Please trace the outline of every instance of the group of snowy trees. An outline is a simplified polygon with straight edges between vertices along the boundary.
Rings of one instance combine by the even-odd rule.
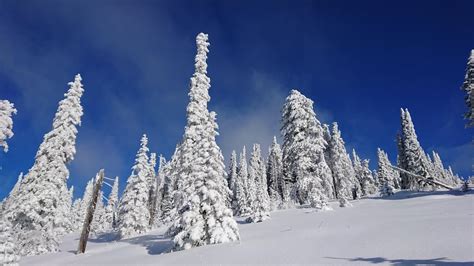
[[[412,176],[394,170],[385,151],[377,149],[378,163],[376,171],[370,171],[368,159],[361,160],[354,149],[351,157],[346,149],[338,124],[326,125],[318,120],[311,100],[296,90],[291,91],[282,109],[281,148],[275,136],[265,159],[259,144],[254,144],[248,158],[245,145],[237,158],[237,152],[232,152],[226,173],[223,154],[216,142],[218,131],[216,113],[208,110],[210,79],[207,75],[208,35],[201,33],[196,37],[197,51],[195,59],[195,72],[190,80],[189,101],[187,108],[187,121],[183,137],[169,161],[149,151],[147,135],[143,135],[123,195],[119,199],[119,177],[104,181],[111,189],[107,199],[100,190],[91,226],[93,234],[116,230],[121,239],[142,234],[159,225],[169,225],[168,234],[173,238],[175,251],[199,246],[240,240],[239,231],[233,215],[248,216],[248,222],[261,222],[269,218],[272,210],[289,207],[295,204],[304,204],[320,210],[330,209],[327,201],[338,200],[341,207],[350,205],[349,200],[376,193],[391,195],[395,189],[422,189],[421,184]],[[81,77],[78,73],[60,103],[53,121],[52,129],[45,136],[37,152],[34,163],[26,175],[21,174],[9,195],[0,205],[0,264],[16,264],[19,255],[32,255],[57,251],[62,237],[67,233],[81,230],[92,199],[92,193],[97,177],[88,182],[82,197],[73,201],[73,187],[68,188],[69,171],[66,165],[74,159],[76,138],[83,113],[81,100],[84,90]],[[397,137],[398,156],[397,163],[398,167],[421,176],[434,178],[448,185],[459,185],[460,179],[449,167],[445,168],[439,154],[433,151],[431,158],[422,148],[418,140],[409,111],[401,109],[401,130]],[[13,136],[13,115],[17,111],[9,101],[0,101],[0,146],[8,152],[7,140]],[[463,88],[468,94],[466,101],[470,109],[466,116],[473,123],[474,50],[470,58]]]
[[[397,161],[398,167],[414,174],[428,178],[433,178],[450,186],[456,186],[460,184],[461,180],[458,176],[453,173],[451,167],[445,168],[438,153],[434,151],[432,152],[433,158],[423,150],[418,140],[412,119],[408,109],[401,109],[401,129],[397,137],[398,156]],[[399,185],[401,189],[410,189],[414,190],[423,189],[424,184],[420,183],[418,179],[411,175],[402,172],[400,175],[401,180]],[[430,187],[430,189],[436,189],[436,187]],[[386,178],[385,179],[390,180],[390,178]],[[397,188],[397,184],[392,184],[396,186]]]

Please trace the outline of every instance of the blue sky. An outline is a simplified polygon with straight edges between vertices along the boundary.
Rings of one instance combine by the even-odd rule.
[[[234,150],[257,141],[266,147],[279,132],[280,109],[290,89],[297,88],[315,101],[317,116],[324,122],[338,122],[348,148],[354,148],[375,167],[377,146],[385,149],[393,163],[396,157],[395,135],[399,127],[399,107],[409,108],[421,143],[426,150],[438,150],[445,163],[464,176],[470,175],[474,154],[471,144],[472,129],[465,129],[462,115],[465,110],[462,93],[459,88],[463,81],[467,57],[474,44],[472,25],[473,1],[159,1],[7,1],[0,1],[0,98],[12,100],[19,111],[14,120],[15,136],[9,141],[10,152],[0,155],[0,200],[9,192],[20,171],[27,172],[34,160],[34,156],[44,134],[49,131],[59,101],[76,73],[82,74],[85,91],[82,101],[85,111],[78,137],[76,158],[70,166],[71,174],[68,184],[76,187],[76,196],[81,195],[87,181],[102,167],[108,176],[120,175],[122,189],[130,172],[141,134],[149,134],[151,150],[169,157],[183,133],[189,79],[193,72],[196,33],[207,32],[210,37],[209,73],[212,85],[210,108],[217,111],[221,136],[217,139],[226,157]]]

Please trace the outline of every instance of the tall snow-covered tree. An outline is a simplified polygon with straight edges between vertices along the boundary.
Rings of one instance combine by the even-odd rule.
[[[231,154],[229,165],[228,176],[228,182],[229,188],[232,192],[231,203],[232,208],[235,208],[236,202],[236,183],[238,170],[237,159],[237,155],[234,149]]]
[[[229,190],[226,184],[226,173],[222,153],[215,140],[217,134],[217,125],[214,112],[209,112],[207,106],[209,99],[210,79],[207,75],[207,56],[209,43],[207,34],[201,33],[196,37],[197,51],[195,62],[195,72],[191,79],[189,95],[190,99],[187,109],[187,123],[181,147],[179,176],[181,180],[184,203],[180,210],[179,218],[174,222],[173,238],[175,245],[174,250],[187,249],[208,244],[214,244],[234,241],[239,239],[239,233],[236,221],[232,218],[232,212],[226,202],[229,194]]]
[[[283,137],[283,170],[285,178],[290,184],[294,184],[292,196],[293,200],[303,203],[309,202],[309,195],[316,193],[310,197],[324,203],[333,195],[332,176],[331,171],[325,160],[324,153],[327,143],[324,139],[324,133],[320,122],[316,119],[316,115],[313,109],[313,101],[307,98],[296,90],[292,90],[290,94],[286,99],[282,112],[282,124],[281,133]]]
[[[356,177],[352,163],[350,159],[349,155],[346,150],[344,141],[341,136],[341,133],[338,127],[338,123],[333,123],[332,132],[330,141],[329,146],[329,154],[330,160],[328,164],[332,171],[332,175],[334,183],[335,190],[335,194],[336,198],[352,199],[354,194],[357,195],[360,190],[360,184]]]
[[[15,241],[11,228],[10,223],[2,217],[0,219],[0,265],[11,266],[18,265],[19,260],[18,251],[16,246]]]
[[[362,187],[363,172],[362,167],[362,162],[360,158],[356,152],[354,148],[352,151],[352,163],[354,171],[355,176],[358,181],[359,179],[359,183],[361,184]]]
[[[377,151],[378,161],[377,176],[379,180],[379,184],[384,185],[387,181],[392,188],[398,187],[398,172],[389,166],[391,165],[391,164],[388,158],[388,155],[382,149],[378,148]]]
[[[120,177],[116,176],[113,183],[112,188],[107,201],[107,205],[105,210],[106,214],[106,223],[109,228],[115,229],[117,226],[118,210],[117,212],[119,201],[118,195],[119,185],[119,178]]]
[[[275,136],[271,145],[269,149],[269,153],[267,161],[267,174],[268,192],[273,206],[273,208],[280,207],[283,202],[287,202],[289,200],[283,197],[287,197],[286,193],[283,193],[285,187],[283,175],[282,152],[280,147]]]
[[[261,221],[265,219],[268,215],[268,211],[270,210],[270,203],[268,194],[267,189],[266,180],[265,165],[262,158],[261,153],[260,144],[254,144],[249,163],[249,183],[252,184],[253,195],[251,199],[252,200],[251,204],[252,213],[251,217],[253,222]]]
[[[148,205],[150,216],[149,225],[152,226],[153,224],[155,212],[154,207],[155,209],[155,205],[157,193],[157,176],[155,171],[157,160],[156,153],[152,153],[150,154],[149,165],[149,172],[147,177],[149,190],[148,201]]]
[[[159,157],[159,164],[156,179],[156,190],[155,194],[153,198],[152,207],[152,211],[155,213],[152,213],[151,217],[151,221],[150,221],[152,226],[157,226],[163,222],[161,218],[162,213],[161,210],[161,206],[163,199],[163,189],[165,177],[165,171],[167,163],[165,157],[161,155]]]
[[[246,155],[246,150],[245,146],[244,146],[239,158],[239,164],[236,182],[235,183],[235,199],[236,206],[235,204],[234,210],[235,214],[243,216],[249,214],[251,209],[250,203],[250,199],[248,196],[248,169]]]
[[[13,129],[13,121],[12,116],[17,113],[17,111],[14,107],[14,104],[9,102],[8,100],[0,100],[0,147],[3,147],[4,152],[8,152],[8,146],[7,139],[9,139],[14,136]]]
[[[148,144],[148,139],[146,135],[143,135],[140,142],[140,147],[136,156],[135,163],[132,168],[132,172],[127,181],[127,185],[122,197],[119,208],[119,214],[118,227],[120,238],[127,238],[142,234],[148,231],[150,214],[149,209],[149,182],[148,178],[149,174],[149,159],[148,154],[149,150],[147,146]]]
[[[100,190],[99,192],[95,210],[94,211],[93,220],[91,224],[91,232],[95,234],[97,234],[102,233],[110,229],[110,226],[107,221],[107,215],[103,200],[103,191]]]
[[[79,199],[74,200],[71,210],[71,216],[72,230],[75,232],[82,229],[81,226],[84,221],[84,217],[82,214],[82,199],[79,198]]]
[[[397,166],[402,169],[407,169],[405,150],[402,132],[398,132],[396,137],[397,149]],[[405,189],[408,187],[408,182],[410,177],[405,173],[403,172],[399,172],[400,178],[400,188]],[[402,126],[404,122],[404,111],[402,108],[401,112],[402,120]],[[377,177],[376,180],[378,181]]]
[[[369,161],[368,159],[364,159],[361,164],[361,188],[362,196],[366,196],[377,192],[378,188],[374,178],[372,172],[369,167]]]
[[[94,183],[94,178],[92,178],[92,179],[88,181],[83,194],[78,211],[76,214],[75,230],[82,230],[82,229],[88,208],[88,207],[92,198],[92,195]]]
[[[470,55],[467,65],[464,83],[462,85],[462,90],[466,91],[465,101],[468,110],[465,114],[465,119],[469,121],[468,122],[467,126],[472,127],[474,126],[474,49],[472,49]]]
[[[7,210],[12,213],[12,226],[18,230],[19,247],[21,255],[31,255],[57,251],[61,237],[66,231],[68,220],[68,208],[69,202],[65,202],[65,198],[68,194],[66,183],[69,173],[67,166],[73,159],[76,152],[75,148],[76,136],[78,132],[77,128],[81,123],[81,118],[83,111],[80,100],[84,90],[81,81],[81,76],[77,74],[74,81],[69,83],[69,89],[60,103],[53,122],[52,130],[45,135],[36,155],[35,162],[23,179],[20,190],[15,200],[21,203],[15,209]]]
[[[11,220],[12,216],[11,215],[7,210],[15,209],[17,207],[15,206],[9,206],[12,204],[20,204],[22,203],[15,201],[16,197],[19,192],[21,184],[23,177],[23,173],[20,173],[19,177],[18,177],[17,181],[7,197],[4,201],[3,204],[0,209],[0,215],[9,220]]]
[[[177,145],[173,154],[170,161],[165,164],[163,171],[164,178],[163,182],[162,191],[162,200],[160,205],[161,215],[161,221],[165,224],[175,220],[178,213],[177,208],[175,201],[175,194],[181,194],[177,191],[176,181],[177,177],[176,175],[178,163],[179,147],[181,145]]]
[[[402,142],[403,152],[401,155],[405,157],[402,160],[404,163],[405,168],[404,169],[411,173],[426,177],[429,173],[429,168],[427,159],[426,155],[418,141],[414,126],[408,109],[402,110],[401,111],[402,131],[401,140]],[[402,188],[407,189],[419,189],[420,187],[417,179],[410,175],[402,175],[407,180],[402,180]]]

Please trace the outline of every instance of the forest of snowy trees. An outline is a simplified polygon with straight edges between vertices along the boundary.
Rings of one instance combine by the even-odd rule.
[[[337,201],[340,207],[349,207],[352,200],[372,195],[391,196],[396,190],[437,190],[438,186],[424,182],[412,175],[393,169],[392,164],[418,176],[435,179],[451,187],[459,187],[462,181],[450,166],[446,166],[437,152],[427,153],[420,144],[409,109],[400,109],[401,128],[395,138],[398,152],[393,164],[384,150],[377,148],[378,167],[371,171],[368,159],[362,159],[354,149],[348,152],[339,123],[322,124],[314,110],[313,101],[295,89],[289,92],[281,111],[281,144],[275,136],[268,150],[256,142],[252,147],[239,147],[231,153],[226,167],[224,157],[216,140],[218,133],[216,113],[208,108],[211,81],[207,72],[207,59],[210,45],[207,34],[199,33],[196,38],[197,51],[195,59],[195,71],[190,80],[184,133],[173,154],[168,160],[148,150],[148,135],[143,135],[123,193],[119,193],[119,177],[105,179],[112,191],[107,196],[100,191],[91,226],[91,233],[117,232],[117,236],[122,239],[140,235],[160,226],[169,226],[167,233],[173,239],[175,251],[199,246],[237,241],[240,237],[238,224],[233,216],[247,217],[246,221],[252,223],[266,222],[273,210],[304,206],[321,211],[330,210],[329,201]],[[91,200],[96,178],[89,180],[81,198],[73,199],[73,187],[68,187],[67,181],[70,176],[68,166],[76,154],[76,141],[83,112],[81,100],[84,90],[81,76],[77,74],[60,102],[51,127],[39,147],[33,165],[24,175],[20,174],[16,184],[0,206],[0,265],[15,264],[20,256],[35,255],[58,251],[59,244],[65,234],[81,231]],[[13,136],[13,116],[17,111],[9,101],[3,100],[0,104],[0,145],[6,153],[8,148],[7,140]],[[469,126],[474,126],[474,49],[469,58],[463,89],[467,93],[466,100],[468,110],[465,116]]]

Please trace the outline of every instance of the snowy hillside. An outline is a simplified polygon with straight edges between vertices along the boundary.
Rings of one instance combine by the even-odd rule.
[[[162,237],[164,228],[150,232],[146,235],[125,240],[115,241],[109,240],[114,236],[104,235],[90,241],[86,253],[81,255],[74,255],[78,242],[77,234],[67,235],[61,247],[62,252],[21,258],[20,265],[43,264],[47,265],[94,264],[145,264],[149,263],[166,265],[173,264],[288,264],[292,263],[327,264],[344,264],[348,263],[369,264],[441,264],[472,265],[474,261],[473,238],[474,193],[465,194],[458,192],[439,191],[437,192],[400,192],[391,197],[364,199],[354,202],[352,208],[339,208],[335,202],[331,203],[335,211],[317,212],[309,208],[283,210],[272,213],[272,218],[262,223],[248,224],[239,219],[241,241],[227,244],[211,245],[188,250],[169,253],[173,241]]]

